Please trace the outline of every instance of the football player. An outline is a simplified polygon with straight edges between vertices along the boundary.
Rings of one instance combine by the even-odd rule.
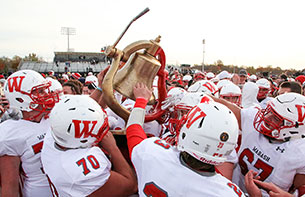
[[[215,172],[215,165],[219,165],[225,161],[227,156],[233,150],[237,140],[238,132],[238,123],[233,113],[226,107],[207,98],[206,101],[197,105],[191,109],[185,119],[179,135],[177,146],[172,146],[168,144],[163,140],[157,137],[147,138],[142,127],[144,119],[146,102],[151,97],[151,92],[143,83],[138,83],[134,88],[134,94],[136,98],[136,102],[128,121],[126,133],[130,155],[138,177],[138,188],[139,196],[244,196],[241,190],[235,185],[227,179]]]
[[[4,89],[5,95],[9,102],[11,109],[21,110],[23,118],[18,120],[10,119],[0,124],[0,169],[2,189],[1,196],[18,196],[19,186],[19,175],[21,178],[22,196],[48,196],[52,195],[49,186],[46,175],[42,171],[42,166],[40,160],[40,153],[42,146],[44,137],[50,129],[49,123],[46,119],[50,111],[59,99],[58,94],[49,90],[51,84],[40,74],[32,70],[20,70],[9,76],[5,84]]]
[[[48,177],[52,191],[54,196],[127,196],[136,193],[136,178],[131,168],[122,155],[111,133],[107,133],[109,129],[107,115],[96,101],[85,95],[64,95],[60,102],[56,104],[50,114],[50,120],[52,131],[46,135],[41,155],[43,168]],[[110,158],[108,159],[102,149],[106,151]],[[97,145],[100,143],[101,148]]]
[[[238,166],[234,169],[233,180],[239,187],[245,191],[245,186],[244,177],[249,170],[257,171],[261,181],[271,182],[285,191],[296,191],[300,197],[305,194],[305,144],[304,140],[305,132],[305,96],[295,93],[287,93],[278,96],[270,101],[265,109],[261,109],[256,107],[251,107],[242,109],[222,99],[213,98],[214,100],[228,106],[234,113],[237,117],[242,134],[242,139],[240,148],[238,154]],[[263,195],[269,195],[263,191]]]

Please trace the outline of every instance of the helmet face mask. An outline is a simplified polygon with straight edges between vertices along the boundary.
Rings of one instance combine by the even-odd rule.
[[[240,96],[234,95],[223,95],[220,97],[230,102],[235,104],[240,105]]]
[[[261,112],[257,113],[254,124],[256,130],[265,135],[274,138],[278,138],[279,136],[280,130],[283,128],[285,119],[276,113],[274,109],[269,105],[265,108],[267,109],[262,109]],[[287,120],[285,121],[289,121],[289,122],[291,121]]]
[[[49,81],[48,83],[39,85],[38,86],[34,86],[32,89],[30,96],[33,101],[32,103],[31,101],[30,108],[33,110],[37,110],[36,108],[32,108],[32,106],[37,105],[41,105],[43,110],[50,110],[54,107],[55,103],[59,101],[59,95],[56,93],[51,93],[50,89],[49,88],[51,85]]]
[[[169,128],[170,132],[174,134],[174,133],[178,134],[180,131],[182,124],[181,126],[181,122],[184,116],[196,105],[200,103],[208,100],[212,100],[210,97],[203,93],[199,92],[187,92],[183,97],[180,102],[179,102],[174,106],[174,110],[171,112],[171,116],[168,122],[169,122]]]
[[[266,98],[268,94],[270,91],[270,89],[266,88],[261,88],[260,86],[257,96],[258,99],[262,99]]]
[[[274,99],[269,102],[266,109],[258,111],[254,119],[254,128],[259,132],[266,136],[268,136],[275,139],[287,141],[287,140],[294,139],[305,138],[305,127],[304,123],[305,103],[305,96],[295,93],[287,93],[278,96]]]
[[[232,83],[230,83],[228,84],[223,86],[220,91],[220,98],[222,98],[226,100],[239,106],[240,106],[241,102],[241,92],[240,88],[236,85]]]

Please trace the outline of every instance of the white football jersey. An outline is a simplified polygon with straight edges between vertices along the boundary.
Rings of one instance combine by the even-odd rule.
[[[52,196],[47,178],[46,175],[43,173],[40,159],[41,153],[41,149],[43,145],[43,141],[46,133],[50,132],[50,125],[48,120],[42,119],[40,123],[33,122],[21,119],[19,120],[14,120],[10,119],[0,124],[0,156],[8,155],[13,156],[19,156],[21,160],[21,167],[22,169],[21,176],[23,184],[22,189],[23,196]]]
[[[139,196],[193,196],[191,197],[200,196],[210,196],[208,197],[217,196],[244,196],[241,190],[227,179],[219,174],[210,172],[205,172],[205,176],[196,172],[183,165],[179,157],[179,152],[175,147],[171,146],[159,138],[155,137],[151,137],[144,140],[139,144],[135,146],[132,152],[132,161],[136,171],[138,180],[138,188]]]
[[[266,108],[269,101],[273,99],[272,97],[266,97],[265,99],[260,102],[259,103],[260,107],[263,109],[265,109]]]
[[[69,149],[65,151],[61,150],[55,146],[54,140],[51,135],[52,134],[47,134],[44,143],[42,151],[41,157],[43,168],[49,179],[52,186],[53,196],[87,196],[94,192],[105,184],[110,176],[111,164],[102,150],[98,147],[85,148],[73,149]]]
[[[262,134],[255,130],[253,124],[254,118],[258,110],[253,107],[241,110],[242,137],[241,146],[238,153],[238,157],[239,159],[238,164],[233,173],[233,182],[237,184],[245,192],[244,176],[249,170],[253,170],[259,173],[261,180],[268,182],[272,182],[284,190],[288,191],[293,182],[295,174],[305,174],[305,143],[304,139],[299,139],[286,142],[275,142],[268,139]],[[263,191],[264,195],[268,196],[268,194]]]

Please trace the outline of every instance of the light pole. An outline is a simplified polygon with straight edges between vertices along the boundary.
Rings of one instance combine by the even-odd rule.
[[[204,38],[202,44],[203,42],[203,55],[202,68],[202,72],[204,72],[204,62],[205,48],[205,40]]]
[[[69,36],[72,35],[76,35],[76,29],[71,27],[61,27],[61,34],[63,35],[67,35],[68,45],[67,50],[68,52],[71,51],[70,47],[69,46]]]

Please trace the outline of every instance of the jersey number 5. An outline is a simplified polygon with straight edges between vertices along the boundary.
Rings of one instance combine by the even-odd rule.
[[[83,158],[79,160],[75,163],[79,166],[82,166],[83,168],[83,174],[86,175],[89,173],[90,173],[90,171],[87,165],[87,163],[85,159],[86,158]],[[98,169],[100,166],[99,162],[97,160],[93,155],[88,155],[86,159],[88,160],[91,165],[93,169]]]

